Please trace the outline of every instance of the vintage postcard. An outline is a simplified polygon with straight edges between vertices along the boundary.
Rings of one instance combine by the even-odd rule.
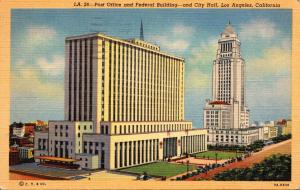
[[[174,1],[108,1],[104,0],[28,1],[17,0],[11,1],[1,0],[1,63],[0,70],[1,92],[1,111],[0,190],[5,189],[300,189],[299,108],[299,42],[300,0],[232,1],[228,0]]]

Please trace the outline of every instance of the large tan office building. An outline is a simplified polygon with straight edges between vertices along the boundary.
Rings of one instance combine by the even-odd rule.
[[[61,125],[63,130],[72,130],[72,142],[62,143],[63,149],[58,142],[52,150],[42,150],[38,147],[48,147],[39,145],[38,142],[49,141],[61,132],[50,130],[48,136],[41,134],[44,139],[36,142],[35,147],[44,154],[48,151],[48,155],[80,159],[79,164],[84,168],[94,168],[117,169],[186,155],[207,150],[207,131],[203,129],[192,129],[192,123],[184,120],[184,59],[161,52],[159,46],[137,39],[124,40],[98,33],[86,35],[67,37],[65,43],[65,121],[49,121],[49,128]],[[93,122],[87,126],[92,126],[92,131],[85,131],[75,134],[80,129],[70,129],[70,126],[82,128],[83,122]],[[39,139],[39,133],[35,137]],[[59,151],[55,155],[53,151]]]
[[[159,46],[154,45],[141,40],[123,40],[99,34],[92,34],[83,36],[67,37],[66,43],[65,94],[65,119],[72,121],[94,121],[97,125],[96,132],[100,132],[99,124],[103,121],[116,121],[120,122],[137,121],[183,121],[184,117],[184,59],[161,52]]]

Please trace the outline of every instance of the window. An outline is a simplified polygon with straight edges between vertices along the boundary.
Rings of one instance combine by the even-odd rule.
[[[57,125],[55,125],[55,129],[57,129]]]
[[[66,132],[66,137],[68,137],[68,132]]]
[[[61,131],[63,128],[63,126],[61,124],[60,127]]]
[[[57,136],[57,132],[55,132],[55,136]]]
[[[80,133],[78,133],[78,137],[80,137]]]
[[[80,130],[80,125],[78,125],[78,130]]]
[[[92,129],[92,125],[90,125],[90,129]]]
[[[83,151],[85,153],[87,153],[87,148],[86,150],[87,142],[84,142]]]
[[[86,130],[86,125],[84,125],[84,130]]]
[[[66,130],[68,130],[68,125],[66,125]]]

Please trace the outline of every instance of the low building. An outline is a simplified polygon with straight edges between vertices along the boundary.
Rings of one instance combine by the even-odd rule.
[[[268,140],[270,139],[278,136],[278,127],[276,126],[274,121],[266,121],[264,124],[263,129],[264,127],[264,140]]]
[[[20,163],[19,153],[18,149],[18,145],[16,144],[14,144],[14,145],[10,147],[9,152],[9,165],[15,165]]]
[[[210,101],[208,100],[204,109],[204,125],[207,130],[208,128],[208,144],[213,145],[248,145],[261,138],[258,133],[261,133],[261,129],[254,127],[249,127],[249,120],[246,124],[236,128],[232,128],[233,119],[233,115],[239,114],[232,111],[238,109],[234,109],[235,104],[230,104],[223,101]]]
[[[25,131],[25,127],[23,126],[21,127],[14,127],[13,130],[13,135],[19,137],[24,137]]]
[[[13,136],[15,137],[11,137],[11,139],[10,139],[12,143],[12,144],[16,144],[20,146],[24,146],[30,144],[31,144],[31,143],[28,137],[23,137]]]
[[[292,131],[291,127],[292,129],[292,124],[291,120],[287,120],[285,128],[283,130],[283,135],[291,134],[291,129]]]
[[[100,165],[99,167],[99,158],[98,154],[93,154],[82,153],[78,154],[75,154],[75,158],[80,161],[76,162],[82,167],[80,168],[91,169],[97,169],[101,167]]]
[[[29,136],[30,135],[34,135],[34,133],[36,125],[35,123],[25,123],[24,126],[24,135]]]
[[[78,160],[77,164],[80,164],[81,168],[94,169],[98,168],[112,170],[173,158],[179,157],[194,153],[205,151],[207,150],[207,131],[204,129],[191,129],[191,122],[182,122],[176,125],[171,122],[159,123],[165,127],[159,128],[156,122],[104,122],[100,128],[100,133],[93,133],[93,122],[49,121],[49,132],[36,132],[35,137],[35,157],[46,155],[56,157],[70,158]],[[253,140],[249,137],[245,142]],[[40,160],[36,159],[37,163]]]
[[[249,127],[251,128],[239,129],[234,130],[232,129],[208,129],[208,141],[210,145],[234,145],[245,146],[253,143],[261,138],[261,134],[262,128],[254,127]]]
[[[22,161],[26,160],[33,159],[34,153],[34,148],[32,147],[18,147],[19,155],[20,160]]]
[[[276,122],[276,126],[278,131],[278,135],[284,135],[291,134],[291,120],[287,120],[284,119],[280,120]]]

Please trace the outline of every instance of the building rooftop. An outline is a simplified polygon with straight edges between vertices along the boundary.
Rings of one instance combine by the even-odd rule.
[[[70,36],[65,38],[66,41],[73,40],[89,38],[93,38],[97,37],[104,38],[122,43],[129,45],[147,49],[154,52],[167,56],[183,61],[184,61],[184,58],[178,57],[162,51],[161,52],[159,46],[155,44],[143,40],[137,39],[122,39],[117,37],[109,36],[103,33],[98,33],[98,32],[96,33],[92,33],[80,35]]]
[[[231,23],[230,21],[229,21],[225,28],[224,29],[224,30],[221,34],[222,37],[237,37],[237,33],[235,32],[234,28]]]

